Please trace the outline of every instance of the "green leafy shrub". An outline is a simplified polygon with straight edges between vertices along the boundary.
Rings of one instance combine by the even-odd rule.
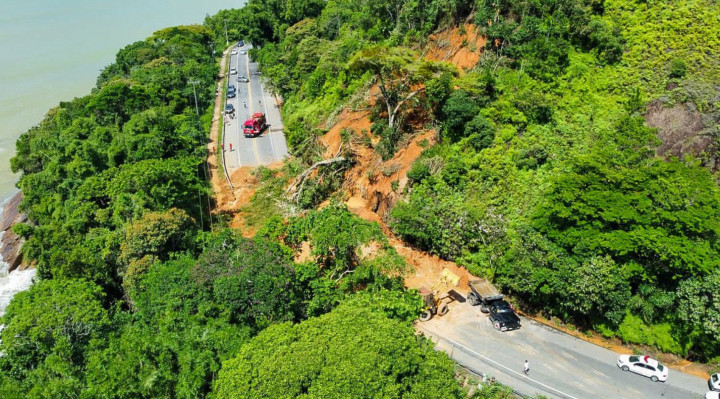
[[[687,70],[687,66],[684,60],[680,58],[676,58],[671,61],[669,76],[672,78],[680,79],[686,76]]]
[[[444,121],[443,127],[446,137],[452,142],[458,142],[468,132],[465,127],[466,123],[470,122],[479,113],[479,108],[468,93],[462,90],[456,90],[450,96],[445,103],[442,109],[442,113]],[[470,128],[472,132],[482,127],[474,125]],[[482,123],[482,120],[478,120],[477,123]]]
[[[466,124],[464,133],[465,137],[469,137],[469,142],[475,151],[480,151],[491,146],[493,142],[495,135],[494,127],[490,121],[481,114],[478,114]]]
[[[264,397],[289,398],[305,395],[313,397],[369,397],[380,393],[389,398],[414,397],[439,398],[461,398],[460,390],[453,378],[452,362],[444,354],[434,351],[430,345],[423,345],[409,325],[390,319],[381,312],[373,312],[364,300],[342,305],[330,313],[296,325],[282,324],[268,328],[243,347],[236,357],[224,363],[214,389],[217,398],[247,398]]]
[[[618,337],[624,342],[651,346],[656,347],[664,352],[682,355],[686,354],[686,350],[673,336],[676,330],[671,324],[667,323],[652,325],[647,325],[637,316],[628,313],[618,328]]]

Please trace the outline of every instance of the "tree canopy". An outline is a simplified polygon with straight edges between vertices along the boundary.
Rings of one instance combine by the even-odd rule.
[[[248,398],[265,397],[288,398],[336,398],[381,396],[391,398],[459,398],[463,396],[454,380],[452,363],[444,354],[434,351],[430,345],[419,345],[413,329],[372,310],[362,303],[348,302],[325,315],[296,325],[281,324],[268,328],[243,346],[236,357],[224,363],[215,387],[217,398]]]

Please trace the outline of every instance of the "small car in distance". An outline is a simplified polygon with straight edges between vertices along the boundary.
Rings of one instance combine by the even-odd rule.
[[[228,103],[225,107],[225,113],[227,114],[231,114],[235,112],[234,106],[233,105]]]
[[[237,77],[237,81],[243,83],[248,83],[249,81],[249,80],[246,76],[242,75],[240,75]]]
[[[661,364],[656,360],[646,355],[619,355],[616,365],[624,371],[630,371],[650,378],[654,382],[660,381],[665,382],[668,377],[668,368]]]
[[[242,55],[246,55],[247,53],[247,51],[245,50],[241,50],[240,53]]]
[[[243,40],[239,40],[241,41],[238,41],[237,46],[238,47],[243,47],[245,45]]]
[[[230,70],[230,74],[233,75],[237,74],[237,69],[235,68],[231,68]]]
[[[231,55],[236,55],[238,52],[239,51],[235,48],[231,50]]]
[[[720,391],[720,373],[716,373],[711,375],[708,381],[708,385],[710,390],[715,391]]]
[[[230,98],[234,98],[236,95],[236,88],[234,85],[230,84],[228,87],[227,93],[227,97]]]

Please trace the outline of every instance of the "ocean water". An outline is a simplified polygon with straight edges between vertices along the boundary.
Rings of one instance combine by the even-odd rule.
[[[146,38],[156,31],[165,27],[185,24],[202,23],[207,14],[214,14],[221,9],[240,8],[245,2],[240,0],[113,0],[0,0],[0,202],[13,193],[16,177],[10,171],[9,160],[14,153],[15,141],[20,134],[39,122],[48,110],[63,101],[88,94],[102,68],[113,62],[116,52],[126,45]]]
[[[245,3],[240,0],[113,0],[0,0],[0,205],[17,190],[15,184],[17,177],[11,173],[9,162],[15,151],[15,141],[19,135],[38,123],[49,109],[64,101],[88,94],[101,70],[113,62],[116,52],[126,45],[149,37],[153,32],[169,26],[202,23],[206,15],[213,14],[222,9],[239,8]],[[14,294],[30,286],[35,270],[7,273],[7,264],[0,259],[0,316]]]

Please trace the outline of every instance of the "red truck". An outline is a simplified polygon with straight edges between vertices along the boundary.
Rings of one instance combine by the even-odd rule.
[[[246,137],[254,137],[260,135],[268,126],[266,122],[266,118],[264,113],[257,112],[253,114],[251,118],[245,121],[243,125],[243,135]]]

